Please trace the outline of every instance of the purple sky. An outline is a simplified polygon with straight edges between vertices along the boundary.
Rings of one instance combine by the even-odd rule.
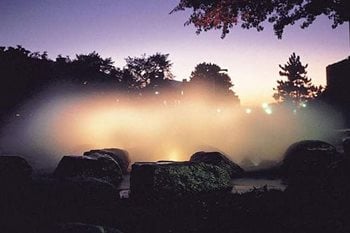
[[[296,25],[287,28],[281,41],[274,36],[270,25],[266,25],[264,32],[246,30],[236,27],[224,40],[220,39],[221,31],[213,31],[196,35],[193,26],[182,26],[190,12],[182,12],[168,15],[179,0],[61,0],[43,0],[39,1],[23,0],[0,0],[0,45],[5,46],[21,45],[32,51],[47,51],[50,58],[54,58],[59,54],[73,56],[77,54],[96,51],[104,57],[112,57],[117,66],[123,66],[125,56],[139,56],[144,53],[151,54],[158,52],[169,53],[173,64],[173,72],[178,80],[188,78],[195,65],[203,61],[215,63],[227,69],[235,85],[234,89],[240,97],[244,105],[250,105],[259,104],[264,101],[272,101],[272,88],[276,86],[276,81],[279,77],[278,72],[278,64],[284,64],[292,52],[300,54],[302,62],[309,64],[309,76],[315,84],[325,84],[325,69],[326,65],[339,61],[349,56],[349,39],[348,24],[344,24],[336,29],[331,29],[331,22],[325,17],[320,18],[307,29],[302,30]]]

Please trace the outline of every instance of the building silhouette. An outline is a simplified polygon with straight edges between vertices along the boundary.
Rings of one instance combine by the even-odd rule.
[[[333,64],[329,65],[326,68],[327,80],[327,92],[326,92],[328,96],[332,101],[341,102],[350,102],[350,57],[348,57],[348,58]]]
[[[340,112],[343,116],[345,121],[346,126],[349,127],[350,125],[350,55],[349,57],[341,61],[331,64],[326,67],[327,81],[327,86],[324,92],[321,96],[320,100],[332,106],[336,110]]]

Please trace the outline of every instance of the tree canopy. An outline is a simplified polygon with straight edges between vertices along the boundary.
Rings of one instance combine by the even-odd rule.
[[[100,91],[111,90],[127,92],[150,86],[161,85],[161,81],[167,79],[171,79],[172,75],[170,70],[171,64],[168,58],[169,54],[162,54],[158,53],[147,57],[145,55],[139,58],[126,58],[127,65],[122,69],[114,66],[111,58],[102,58],[98,53],[94,52],[76,55],[74,59],[60,55],[54,60],[49,59],[47,53],[32,52],[20,46],[15,47],[0,47],[0,76],[2,80],[0,87],[0,119],[11,114],[16,109],[29,98],[41,91],[49,86],[55,86],[59,83],[63,83],[75,89]]]
[[[225,72],[228,71],[215,64],[209,63],[204,62],[197,65],[194,70],[191,74],[189,84],[190,82],[190,86],[197,88],[205,88],[207,92],[211,93],[213,95],[209,98],[216,98],[229,97],[233,100],[239,102],[238,98],[233,90],[231,89],[234,85],[233,86],[230,76]]]
[[[192,12],[189,18],[185,23],[185,25],[193,24],[197,30],[197,33],[214,29],[222,30],[222,39],[226,36],[234,26],[239,25],[245,29],[256,28],[258,32],[264,29],[263,22],[267,21],[273,25],[274,31],[278,38],[281,38],[285,27],[294,24],[299,20],[304,20],[301,24],[301,28],[305,28],[312,24],[318,16],[324,15],[328,17],[333,23],[332,27],[334,28],[345,22],[349,22],[350,16],[350,0],[180,0],[179,4],[170,13],[191,8]]]
[[[178,103],[189,95],[195,89],[186,87],[199,85],[201,83],[215,83],[214,93],[218,96],[233,96],[237,98],[234,93],[230,88],[233,86],[230,78],[227,74],[221,73],[221,69],[218,65],[203,63],[198,65],[192,74],[190,82],[182,82],[174,80],[171,70],[172,63],[169,59],[169,54],[165,54],[157,53],[149,56],[143,55],[140,57],[130,57],[126,58],[126,65],[120,68],[115,67],[111,58],[103,58],[96,52],[76,55],[74,59],[60,55],[54,60],[49,59],[47,53],[32,52],[20,46],[15,47],[0,47],[0,75],[1,79],[0,92],[0,122],[5,119],[18,113],[20,106],[37,93],[51,86],[68,88],[74,91],[91,91],[102,94],[106,91],[115,91],[116,94],[123,94],[123,97],[140,100],[145,93],[162,104],[165,100],[169,103]]]
[[[303,65],[300,60],[300,57],[293,53],[288,60],[287,64],[283,65],[279,65],[280,69],[279,75],[282,76],[287,77],[287,81],[279,80],[277,82],[277,87],[273,90],[277,92],[273,96],[276,101],[280,102],[284,102],[291,103],[298,106],[318,96],[324,89],[320,86],[318,87],[313,85],[310,78],[307,77],[307,73],[306,69],[309,65]]]
[[[154,88],[162,85],[165,80],[172,80],[173,76],[171,72],[171,67],[172,65],[169,59],[169,54],[164,54],[156,53],[156,54],[149,56],[144,55],[140,57],[136,57],[132,58],[130,57],[126,58],[126,66],[124,70],[130,77],[132,79],[131,83],[131,87],[140,89],[143,88]]]
[[[47,53],[33,53],[20,46],[15,47],[0,47],[0,75],[1,79],[0,92],[0,119],[2,114],[7,114],[12,109],[18,106],[18,104],[26,98],[34,95],[37,90],[43,86],[43,83],[47,82],[53,75],[53,69],[52,71],[53,62],[47,58]]]

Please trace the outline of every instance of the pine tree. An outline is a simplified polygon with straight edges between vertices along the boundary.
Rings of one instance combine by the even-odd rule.
[[[278,75],[287,77],[287,81],[279,80],[277,82],[278,86],[272,90],[277,91],[273,96],[276,101],[281,102],[285,102],[294,104],[298,106],[318,96],[323,90],[323,86],[314,86],[311,81],[311,79],[307,77],[307,70],[308,65],[303,65],[300,60],[300,57],[293,53],[290,57],[288,62],[284,65],[278,65],[281,69]]]

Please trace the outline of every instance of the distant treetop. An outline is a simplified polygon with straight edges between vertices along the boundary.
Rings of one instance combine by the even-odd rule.
[[[203,62],[197,65],[194,70],[191,74],[189,83],[191,88],[200,88],[198,89],[204,88],[206,91],[206,93],[211,93],[211,96],[209,96],[214,102],[217,101],[217,98],[222,100],[224,99],[235,102],[235,103],[239,103],[239,99],[235,92],[232,90],[233,84],[230,76],[226,73],[228,69],[223,69],[219,66],[215,64]]]

